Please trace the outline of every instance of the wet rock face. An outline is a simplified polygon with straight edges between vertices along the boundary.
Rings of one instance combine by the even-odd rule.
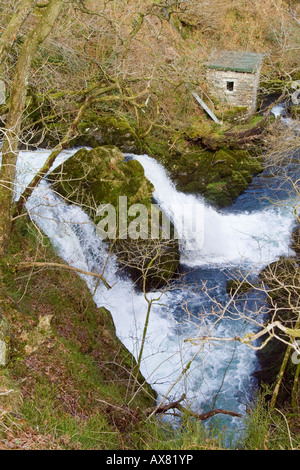
[[[178,190],[189,193],[199,193],[203,195],[207,201],[218,207],[224,207],[230,205],[248,186],[252,179],[252,175],[258,174],[262,169],[261,161],[252,157],[248,151],[240,150],[233,150],[226,148],[222,148],[215,152],[209,151],[188,153],[180,157],[174,164],[173,171]]]
[[[276,261],[265,267],[260,274],[260,278],[269,289],[267,299],[270,308],[269,317],[270,321],[278,320],[280,323],[289,328],[295,328],[295,322],[298,317],[299,293],[299,282],[300,276],[299,257],[281,257]],[[259,363],[259,370],[254,374],[260,383],[268,384],[273,386],[276,382],[284,359],[287,348],[287,344],[290,340],[279,328],[275,327],[274,331],[277,337],[273,337],[262,349],[257,351],[257,356]],[[284,403],[286,400],[290,400],[297,366],[292,360],[288,360],[284,372],[282,383],[277,401]],[[299,228],[294,231],[294,238],[297,232],[299,236]],[[262,336],[262,341],[267,339],[268,335]],[[294,245],[293,250],[296,252]]]
[[[176,148],[170,149],[170,147],[163,142],[148,138],[146,152],[155,158],[166,168],[178,191],[190,194],[198,194],[203,195],[207,202],[218,208],[229,206],[248,186],[252,181],[253,176],[258,174],[263,170],[262,159],[258,156],[254,156],[247,150],[238,148],[224,147],[219,147],[214,150],[203,148],[200,143],[197,143],[197,131],[191,130],[191,136],[184,140],[182,139],[176,142]],[[186,141],[190,139],[190,144]]]

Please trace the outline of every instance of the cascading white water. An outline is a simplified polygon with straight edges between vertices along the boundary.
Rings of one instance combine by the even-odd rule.
[[[189,266],[213,265],[228,264],[237,265],[248,264],[253,268],[257,267],[259,269],[280,256],[288,254],[290,236],[294,221],[291,206],[273,207],[251,213],[247,212],[235,214],[219,212],[205,202],[203,198],[178,192],[163,167],[147,155],[133,157],[143,165],[146,177],[151,181],[155,188],[154,196],[160,206],[172,220],[175,226],[183,226],[183,230],[179,235],[180,239],[190,237],[194,242],[191,250],[190,244],[188,250],[183,249],[181,261]],[[201,215],[201,233],[194,233],[193,228],[193,221],[188,219],[196,212]],[[188,212],[187,208],[198,208]],[[182,219],[187,223],[181,224]],[[188,228],[191,233],[186,233]]]
[[[218,394],[217,406],[244,412],[242,398],[251,385],[251,374],[255,368],[255,353],[244,345],[229,343],[214,343],[194,345],[185,341],[187,337],[206,334],[213,326],[213,336],[224,337],[233,336],[247,327],[228,318],[214,324],[215,318],[196,316],[204,310],[213,309],[213,305],[207,304],[207,297],[204,291],[179,288],[164,294],[158,303],[154,303],[150,318],[146,346],[141,369],[145,377],[161,396],[168,392],[170,396],[177,397],[185,391],[196,407],[212,407],[213,397]],[[147,156],[134,156],[144,167],[146,175],[155,186],[154,196],[165,212],[173,217],[170,208],[178,207],[176,216],[182,218],[181,210],[186,206],[200,202],[204,212],[204,244],[201,236],[197,247],[197,234],[191,234],[196,244],[193,251],[182,251],[182,262],[190,266],[213,267],[213,278],[217,270],[229,264],[239,266],[245,260],[252,266],[265,264],[281,255],[288,254],[293,215],[284,209],[269,209],[257,212],[236,214],[222,214],[204,203],[202,199],[178,193],[162,167],[154,160]],[[63,259],[71,265],[89,271],[102,272],[107,255],[106,247],[96,234],[95,228],[85,213],[78,207],[67,204],[53,192],[46,181],[42,181],[27,203],[27,209],[32,218],[49,238]],[[143,295],[136,291],[132,282],[118,274],[117,260],[112,256],[107,263],[105,276],[113,288],[109,291],[101,284],[95,292],[96,282],[92,277],[84,276],[98,306],[104,306],[111,311],[118,336],[129,350],[137,357],[147,308]],[[49,151],[21,152],[18,164],[18,184],[16,188],[17,195],[42,165]],[[194,321],[188,322],[182,308],[188,304],[195,316]],[[185,376],[178,381],[182,371],[198,351],[198,353]],[[74,150],[62,154],[56,165],[73,154]],[[187,236],[191,225],[187,224],[188,228],[183,226],[181,236]]]

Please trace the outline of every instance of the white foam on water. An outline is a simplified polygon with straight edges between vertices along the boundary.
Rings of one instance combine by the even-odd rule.
[[[271,109],[271,113],[276,117],[274,118],[280,118],[280,121],[286,125],[288,127],[294,131],[298,133],[300,130],[300,124],[298,119],[294,119],[290,117],[287,116],[286,106],[285,103],[280,103],[276,105]]]
[[[272,107],[271,112],[275,117],[276,118],[277,118],[286,114],[286,107],[284,103],[279,103]]]
[[[192,240],[187,250],[183,244],[181,262],[189,266],[217,265],[224,264],[236,265],[247,264],[261,268],[281,256],[289,254],[290,250],[289,246],[291,233],[294,225],[294,216],[292,208],[286,206],[280,207],[272,207],[255,212],[233,213],[221,213],[206,203],[203,198],[178,192],[163,167],[150,157],[146,155],[135,157],[143,166],[147,177],[155,187],[154,196],[160,206],[172,220],[175,226],[179,226],[179,239],[184,240],[188,239]],[[195,224],[192,219],[194,213],[201,214],[201,225],[197,233],[194,229]],[[187,211],[188,207],[197,209]],[[182,227],[182,219],[186,222]]]

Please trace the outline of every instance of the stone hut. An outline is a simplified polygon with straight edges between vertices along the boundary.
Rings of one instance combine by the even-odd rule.
[[[247,115],[251,115],[255,112],[257,101],[257,94],[260,78],[260,72],[263,58],[262,54],[250,52],[228,51],[223,51],[216,54],[205,64],[206,70],[207,85],[209,94],[219,100],[221,104],[231,107],[244,107]]]

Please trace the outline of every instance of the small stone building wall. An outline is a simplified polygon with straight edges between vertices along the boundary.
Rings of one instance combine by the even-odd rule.
[[[207,78],[208,94],[219,100],[222,104],[234,107],[243,107],[247,108],[247,114],[252,114],[255,112],[257,100],[257,90],[259,85],[260,75],[260,68],[254,73],[239,72],[218,70],[212,69],[207,69]]]

